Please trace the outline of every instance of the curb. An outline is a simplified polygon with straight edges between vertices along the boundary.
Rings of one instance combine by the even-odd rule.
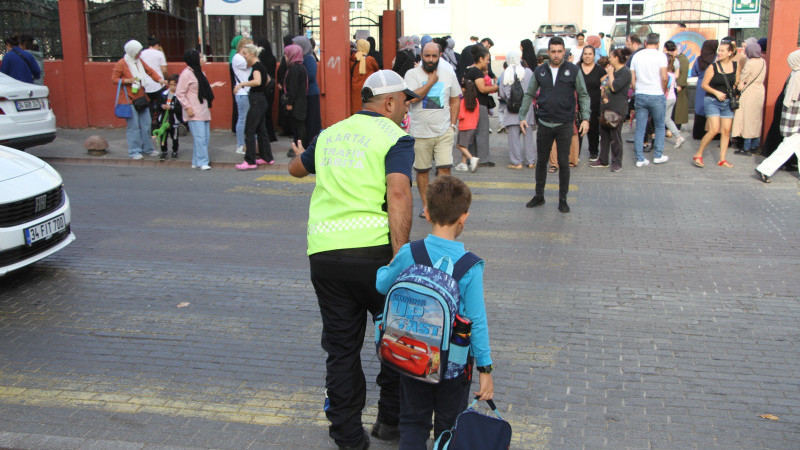
[[[164,161],[141,159],[143,160],[115,159],[104,159],[73,157],[43,157],[39,158],[49,163],[85,165],[98,165],[119,166],[142,167],[178,168],[187,169],[191,169],[191,162],[187,161],[178,161],[168,160]],[[235,169],[236,162],[210,162],[212,169]],[[279,169],[284,170],[288,170],[289,163],[275,163],[262,169],[263,165],[255,171],[261,170],[274,171]]]

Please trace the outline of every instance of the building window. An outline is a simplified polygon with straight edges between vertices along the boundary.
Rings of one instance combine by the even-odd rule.
[[[616,5],[616,15],[619,16],[627,16],[630,10],[630,5],[624,4],[620,4]]]
[[[446,0],[427,0],[427,5],[430,6],[443,6],[446,4]]]
[[[634,16],[642,16],[644,11],[644,5],[642,4],[635,4],[631,5],[631,15]]]
[[[349,2],[350,6],[350,10],[363,10],[364,8],[364,1],[362,0],[357,0],[355,1],[351,1]]]
[[[608,5],[603,5],[603,16],[614,16],[615,6],[612,4],[606,4]]]

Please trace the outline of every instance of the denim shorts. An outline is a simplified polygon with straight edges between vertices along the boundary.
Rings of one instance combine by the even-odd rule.
[[[734,113],[730,106],[730,99],[726,98],[723,102],[717,99],[706,95],[703,103],[706,117],[734,118]]]

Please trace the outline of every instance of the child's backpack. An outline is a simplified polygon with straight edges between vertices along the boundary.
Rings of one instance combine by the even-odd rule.
[[[451,346],[452,333],[455,317],[459,310],[460,296],[458,282],[471,268],[483,260],[468,251],[454,265],[448,257],[442,257],[434,266],[421,239],[410,244],[414,264],[405,269],[399,276],[388,292],[382,315],[377,316],[375,325],[376,339],[376,349],[380,360],[402,374],[427,383],[437,383],[444,379],[453,379],[464,373],[469,351],[469,343],[462,340]]]
[[[514,113],[518,113],[521,108],[525,93],[523,89],[520,81],[518,77],[515,72],[514,77],[514,81],[511,87],[510,94],[508,99],[506,103],[506,108],[508,112]]]
[[[510,424],[503,419],[497,411],[495,404],[491,399],[487,401],[495,416],[482,414],[474,408],[478,401],[476,398],[467,409],[459,414],[452,429],[444,431],[435,442],[433,448],[435,450],[506,450],[510,447],[512,432]]]

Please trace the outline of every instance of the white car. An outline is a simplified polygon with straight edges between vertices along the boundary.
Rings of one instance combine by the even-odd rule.
[[[56,135],[56,120],[48,100],[49,91],[48,87],[21,82],[0,72],[0,144],[20,149],[48,143],[54,140]]]
[[[536,33],[536,39],[534,42],[534,49],[538,57],[548,58],[548,48],[550,39],[556,36],[560,37],[564,40],[565,46],[565,50],[569,50],[574,55],[576,54],[578,45],[576,37],[580,31],[575,23],[546,23],[540,25]],[[574,61],[578,61],[577,55]]]
[[[40,159],[24,152],[0,146],[0,276],[33,263],[60,250],[74,241],[75,237],[70,228],[71,218],[70,202],[63,188],[62,178],[56,170]]]

